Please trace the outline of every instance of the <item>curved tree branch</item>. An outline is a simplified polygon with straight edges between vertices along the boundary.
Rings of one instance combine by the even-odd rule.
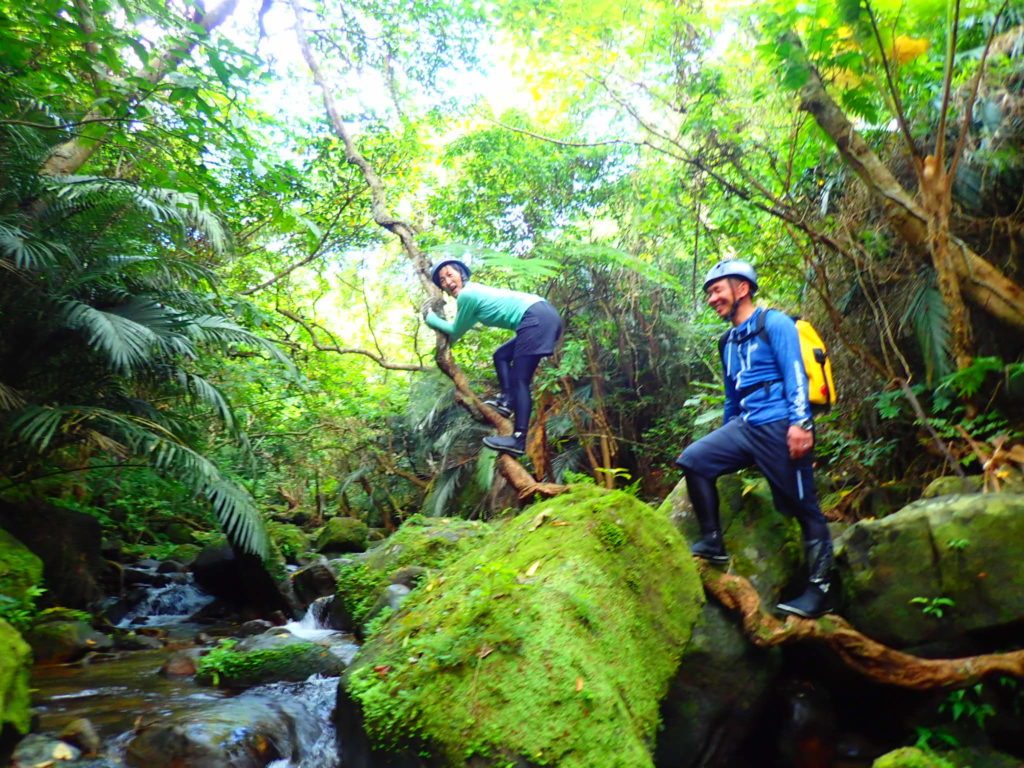
[[[759,596],[748,580],[738,575],[724,573],[700,561],[698,568],[704,589],[727,609],[739,614],[746,637],[758,647],[770,647],[797,641],[812,641],[826,646],[836,653],[846,666],[876,682],[916,690],[930,690],[969,686],[990,675],[1001,674],[1024,678],[1024,650],[949,659],[925,659],[890,648],[860,633],[840,617],[830,614],[816,620],[788,617],[784,622],[762,610]]]
[[[323,103],[332,129],[344,145],[346,161],[359,169],[370,192],[372,214],[376,223],[397,236],[406,255],[415,268],[421,283],[429,296],[437,302],[441,301],[441,292],[430,280],[430,263],[416,242],[417,229],[413,224],[393,215],[388,206],[384,184],[371,163],[360,153],[344,121],[318,62],[312,51],[303,22],[300,0],[290,0],[296,22],[295,29],[299,47],[315,82],[321,91]],[[438,331],[435,359],[439,368],[451,379],[456,389],[456,399],[477,421],[490,424],[504,434],[511,433],[511,423],[492,409],[484,405],[469,385],[468,379],[454,361],[447,336]],[[498,457],[497,465],[500,472],[518,492],[520,499],[536,494],[555,495],[566,490],[565,486],[548,483],[538,483],[516,459],[504,453]]]
[[[309,334],[312,345],[319,351],[332,352],[340,354],[359,354],[370,358],[381,367],[391,370],[418,371],[430,370],[425,366],[413,363],[399,363],[387,361],[381,353],[354,347],[342,347],[336,344],[324,344],[319,341],[315,330],[311,324],[293,312],[278,307],[275,311],[300,325]]]

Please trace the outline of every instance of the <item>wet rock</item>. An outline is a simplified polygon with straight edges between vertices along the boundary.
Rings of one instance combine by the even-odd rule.
[[[101,740],[91,721],[86,718],[76,718],[68,723],[61,731],[59,739],[76,747],[86,756],[94,756],[98,754],[101,744]]]
[[[347,517],[335,517],[327,520],[316,541],[316,548],[319,552],[328,553],[360,552],[366,549],[369,529],[365,523],[359,519]]]
[[[264,619],[256,619],[245,622],[240,626],[236,635],[239,637],[247,637],[255,635],[259,635],[271,630],[274,626],[271,622]]]
[[[177,651],[167,660],[159,670],[159,674],[165,677],[190,677],[195,674],[197,662],[200,655],[200,649],[187,649]]]
[[[185,572],[188,569],[181,563],[174,560],[168,560],[161,562],[157,568],[157,572],[163,574],[176,574]]]
[[[116,638],[115,644],[118,649],[131,651],[142,650],[158,650],[163,648],[163,644],[158,638],[149,636],[138,632],[128,632],[119,634]]]
[[[940,752],[913,747],[904,747],[881,756],[872,764],[872,768],[1019,768],[1020,760],[998,752],[974,748],[966,748]]]
[[[30,734],[20,741],[15,749],[11,764],[12,768],[48,768],[56,763],[75,760],[82,754],[79,749],[58,739],[40,734]]]
[[[288,602],[259,558],[252,555],[235,553],[229,546],[204,549],[191,565],[196,584],[204,591],[218,598],[224,603],[250,618],[267,616],[275,611],[280,611],[290,616],[293,612]]]
[[[415,565],[411,565],[399,569],[391,575],[390,580],[391,584],[400,584],[405,586],[411,590],[418,586],[422,580],[426,577],[429,572],[427,568]]]
[[[125,759],[127,765],[142,768],[261,768],[278,759],[298,760],[301,754],[296,732],[302,727],[302,719],[309,715],[296,704],[264,696],[242,695],[171,716],[143,726],[127,745]]]
[[[81,620],[58,619],[37,623],[26,633],[25,638],[31,647],[36,663],[45,665],[66,663],[77,660],[91,652],[112,650],[114,644],[112,638],[95,630],[87,623]]]
[[[302,606],[306,607],[318,598],[335,594],[337,586],[335,574],[324,560],[301,568],[291,575],[290,580],[295,595]]]
[[[9,728],[18,733],[25,733],[29,730],[31,719],[29,689],[30,670],[32,662],[32,650],[17,631],[6,621],[0,618],[0,733]]]
[[[286,562],[294,564],[300,562],[305,554],[311,549],[310,537],[302,528],[297,525],[275,521],[268,521],[267,528],[272,545]]]
[[[122,584],[129,587],[138,585],[153,586],[165,586],[168,582],[168,577],[153,570],[147,569],[126,567],[121,570],[121,576]]]
[[[984,485],[984,477],[980,475],[969,475],[962,479],[954,475],[935,479],[925,488],[920,497],[925,499],[949,495],[971,494],[982,493]],[[1000,481],[1000,491],[1006,493],[1024,493],[1024,474],[1014,473]]]
[[[974,632],[1010,626],[1024,617],[1024,574],[1019,565],[1024,555],[1024,495],[994,493],[937,497],[916,502],[883,519],[859,521],[837,540],[837,560],[846,603],[844,614],[859,630],[891,646],[906,647],[941,641],[949,643]]]
[[[340,675],[344,668],[344,663],[325,646],[297,638],[287,633],[281,634],[273,633],[247,638],[233,647],[227,646],[218,648],[200,659],[197,665],[196,678],[198,682],[229,688],[245,688],[266,683],[285,681],[302,681],[315,674],[331,677]]]
[[[15,537],[42,560],[47,591],[43,598],[44,603],[87,609],[103,600],[103,593],[99,581],[106,564],[100,554],[101,540],[101,528],[98,520],[90,515],[40,502],[15,505],[8,502],[0,502],[0,527]]]

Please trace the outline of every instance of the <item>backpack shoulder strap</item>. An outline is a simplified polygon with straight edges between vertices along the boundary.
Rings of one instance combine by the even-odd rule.
[[[718,346],[720,358],[722,359],[723,365],[724,363],[725,349],[727,344],[730,331],[726,330],[720,337],[718,341]]]

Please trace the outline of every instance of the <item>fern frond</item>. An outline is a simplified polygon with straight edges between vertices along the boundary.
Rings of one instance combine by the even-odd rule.
[[[104,311],[79,301],[67,301],[62,304],[63,319],[67,327],[80,331],[85,335],[90,346],[105,356],[115,370],[126,374],[151,361],[158,346],[157,337],[151,329],[113,310]]]
[[[900,321],[901,327],[912,326],[925,365],[926,381],[931,384],[952,372],[954,368],[951,359],[948,320],[948,312],[936,283],[934,273],[930,271],[919,281],[910,297]]]

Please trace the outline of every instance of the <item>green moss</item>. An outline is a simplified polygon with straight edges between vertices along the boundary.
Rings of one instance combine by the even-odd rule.
[[[916,747],[905,747],[881,756],[873,762],[872,768],[956,768],[955,764],[943,759],[933,752]]]
[[[0,618],[0,732],[8,725],[23,734],[29,731],[31,718],[29,688],[29,679],[32,654],[30,647],[10,624]]]
[[[450,518],[430,518],[415,516],[404,523],[401,528],[383,544],[375,549],[359,562],[340,566],[337,571],[338,588],[336,596],[356,626],[363,625],[381,593],[396,572],[409,566],[416,566],[430,570],[436,570],[454,559],[473,546],[473,541],[493,529],[486,523]],[[373,634],[368,627],[365,634]]]
[[[245,687],[263,683],[288,680],[295,681],[303,680],[315,672],[330,675],[340,674],[342,663],[324,646],[310,642],[295,642],[279,647],[245,651],[235,651],[236,640],[227,640],[198,660],[196,667],[196,680],[202,683],[228,687]]]
[[[311,539],[300,527],[295,525],[272,520],[267,522],[267,530],[272,544],[278,551],[283,558],[289,562],[295,562],[297,557],[311,550]]]
[[[701,585],[683,539],[666,518],[629,495],[590,487],[547,501],[514,518],[419,588],[364,649],[347,680],[348,690],[362,707],[368,734],[383,748],[411,747],[430,752],[444,764],[460,764],[473,755],[495,764],[524,759],[532,765],[627,767],[652,765],[650,750],[658,723],[658,708],[703,603]]]
[[[27,626],[35,610],[35,600],[42,592],[43,565],[41,560],[18,540],[0,528],[0,618],[9,621],[17,627],[23,629]]]

